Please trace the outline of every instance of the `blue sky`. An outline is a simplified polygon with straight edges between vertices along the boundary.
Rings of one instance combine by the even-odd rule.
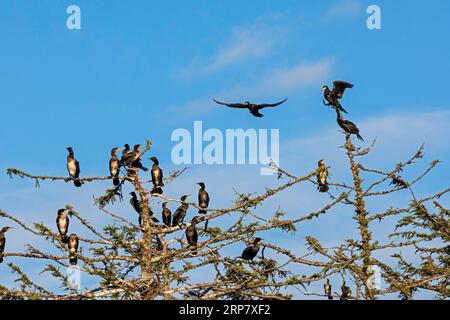
[[[320,158],[328,158],[337,181],[348,178],[342,152],[337,148],[343,138],[337,133],[334,113],[322,105],[320,87],[337,79],[350,81],[356,85],[344,98],[344,105],[350,113],[349,118],[358,124],[367,142],[378,137],[377,154],[367,157],[367,163],[384,170],[413,154],[421,143],[426,142],[426,163],[437,157],[443,161],[437,172],[426,179],[417,192],[430,193],[448,186],[441,178],[449,173],[450,148],[445,138],[450,132],[450,92],[448,88],[450,71],[448,30],[450,3],[442,1],[297,1],[172,1],[154,4],[148,1],[133,1],[132,7],[127,1],[3,1],[0,5],[0,136],[0,170],[15,167],[34,173],[65,176],[66,147],[72,145],[80,162],[83,176],[106,175],[110,148],[129,143],[153,141],[153,154],[158,155],[165,171],[178,169],[170,162],[171,134],[175,128],[192,128],[194,120],[202,120],[205,128],[280,128],[281,145],[280,154],[281,165],[298,174],[309,172]],[[11,180],[3,172],[0,176],[0,209],[21,217],[53,223],[57,208],[70,203],[98,223],[102,221],[91,204],[92,194],[101,194],[104,184],[90,185],[78,190],[65,183],[45,184],[37,190],[30,181]],[[170,190],[173,195],[197,192],[193,184],[201,174],[213,194],[221,194],[220,200],[212,199],[216,206],[228,205],[233,198],[232,182],[240,191],[262,191],[266,185],[274,185],[274,177],[259,177],[259,167],[235,166],[195,166]],[[290,100],[277,109],[267,110],[263,119],[252,118],[246,111],[224,109],[212,103],[212,98],[230,101],[274,102],[286,98]],[[311,232],[329,243],[343,241],[345,230],[354,230],[351,220],[346,225],[338,218],[328,218],[311,227]],[[321,196],[299,187],[268,206],[299,210],[298,199],[303,199],[301,209],[316,208]],[[81,7],[82,30],[66,29],[66,9],[71,3]],[[369,4],[378,4],[382,11],[382,30],[368,30],[366,9]],[[13,240],[11,250],[23,248],[23,241]],[[279,238],[280,242],[296,243],[298,239]],[[406,201],[404,195],[391,201]],[[129,213],[125,203],[119,210]],[[373,204],[388,207],[391,202]],[[28,265],[29,270],[36,270],[36,265]],[[333,228],[341,222],[343,228]]]

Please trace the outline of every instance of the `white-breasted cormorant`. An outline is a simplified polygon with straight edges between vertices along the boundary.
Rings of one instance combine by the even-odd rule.
[[[205,183],[201,182],[198,182],[200,183],[196,183],[201,186],[200,187],[198,195],[198,204],[201,209],[197,212],[200,214],[205,214],[207,213],[206,209],[208,208],[210,199],[209,195],[205,188]]]
[[[329,280],[327,277],[326,282],[324,285],[324,290],[325,294],[328,298],[329,300],[333,300],[332,291],[332,287],[329,282]]]
[[[170,210],[167,206],[168,202],[163,202],[162,205],[162,218],[164,225],[168,226],[169,228],[171,225],[171,217],[172,215]]]
[[[134,192],[130,192],[130,194],[132,197],[130,199],[130,203],[131,205],[138,214],[138,218],[139,226],[142,226],[142,211],[141,207],[140,202],[137,197],[136,193],[133,191]],[[150,208],[150,217],[152,221],[156,223],[160,221],[155,217],[154,218],[153,213]]]
[[[342,115],[338,109],[336,109],[337,118],[337,122],[340,127],[347,133],[356,135],[358,139],[364,142],[364,140],[359,133],[359,130],[357,126],[352,122],[348,120],[345,120]]]
[[[70,234],[68,241],[69,256],[70,260],[69,261],[71,265],[76,265],[77,263],[77,255],[79,240],[77,235],[75,234]]]
[[[191,250],[192,254],[196,255],[197,254],[196,249],[198,238],[198,234],[197,230],[196,225],[198,222],[198,217],[194,216],[191,221],[191,223],[186,229],[186,237],[189,244],[191,246]]]
[[[163,178],[163,172],[159,166],[159,162],[157,158],[156,157],[152,157],[150,158],[153,162],[153,163],[151,171],[152,182],[154,187],[151,193],[159,194],[163,194],[162,187],[163,185],[164,187]]]
[[[325,100],[329,103],[324,103],[325,105],[330,106],[335,109],[339,110],[345,113],[347,113],[347,112],[342,106],[339,101],[343,96],[346,88],[353,88],[353,84],[343,81],[334,81],[333,84],[333,90],[330,90],[325,84],[322,88],[323,93],[324,91],[324,96]]]
[[[113,177],[113,182],[114,186],[115,186],[119,185],[120,181],[118,177],[119,176],[120,168],[120,162],[118,157],[116,153],[121,149],[119,148],[113,148],[111,151],[111,158],[109,162],[109,168],[111,177]]]
[[[243,103],[224,103],[214,99],[212,100],[218,104],[223,105],[233,108],[235,108],[248,109],[253,116],[257,117],[261,117],[265,116],[258,111],[260,110],[267,107],[275,107],[285,102],[288,99],[284,99],[284,100],[277,103],[271,104],[254,104],[248,101],[246,101]]]
[[[69,219],[68,215],[70,214],[71,215],[72,214],[70,210],[66,209],[60,209],[57,211],[57,215],[56,222],[59,233],[61,237],[61,242],[67,244],[68,242],[68,237],[67,235],[69,227]]]
[[[172,226],[174,227],[182,224],[187,212],[189,205],[187,202],[184,202],[189,195],[184,195],[179,199],[183,202],[182,203],[176,210],[173,216],[172,222]]]
[[[351,296],[351,290],[346,284],[344,280],[343,283],[341,287],[342,294],[341,295],[340,300],[348,300]]]
[[[323,159],[321,159],[318,163],[317,183],[318,185],[317,189],[321,192],[326,192],[330,189],[329,188],[327,180],[329,173],[328,174],[328,169]]]
[[[74,152],[72,148],[73,147],[67,147],[67,149],[69,153],[67,156],[67,169],[69,174],[71,178],[76,179],[80,178],[79,177],[80,171],[80,167],[79,163],[74,157]],[[82,183],[82,182],[78,180],[74,180],[74,185],[77,187],[81,187]]]
[[[249,260],[253,261],[253,260],[256,256],[260,248],[260,241],[263,239],[258,237],[256,238],[255,238],[252,245],[245,248],[242,253],[240,258],[244,259],[245,260]]]
[[[139,160],[142,154],[142,151],[140,150],[141,146],[142,145],[136,144],[133,149],[133,150],[122,154],[120,161],[121,166],[128,166],[132,165],[135,161]]]
[[[0,231],[0,263],[4,262],[3,261],[3,255],[6,243],[6,240],[5,233],[11,230],[13,228],[11,227],[3,227]]]

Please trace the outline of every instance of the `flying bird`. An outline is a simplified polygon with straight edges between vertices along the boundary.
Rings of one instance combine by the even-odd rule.
[[[342,115],[338,109],[336,109],[337,117],[337,122],[340,127],[347,133],[356,135],[358,139],[364,142],[364,140],[359,133],[359,130],[357,126],[352,122],[348,120],[345,120]]]
[[[69,257],[70,260],[69,261],[71,265],[76,265],[77,263],[77,255],[79,240],[77,235],[75,234],[71,234],[69,237],[68,241]]]
[[[200,214],[206,214],[207,212],[206,210],[208,207],[210,199],[209,195],[205,188],[205,183],[201,182],[198,182],[200,183],[196,183],[201,186],[200,187],[198,195],[198,203],[200,208],[202,208],[197,212]]]
[[[186,229],[186,237],[189,244],[190,245],[192,254],[196,255],[197,254],[196,249],[198,239],[198,235],[196,225],[198,222],[198,217],[194,216],[191,221],[191,223]]]
[[[116,153],[121,149],[119,148],[113,148],[111,151],[111,158],[109,162],[109,168],[111,177],[113,177],[113,185],[115,186],[119,185],[120,181],[118,177],[119,176],[120,162],[118,157]]]
[[[162,202],[162,209],[163,207],[162,214],[162,219],[165,226],[169,227],[171,226],[171,217],[172,215],[170,210],[167,206],[168,202],[164,202],[163,204]]]
[[[329,300],[333,300],[332,291],[332,287],[329,282],[329,280],[327,277],[326,282],[324,285],[324,290],[325,294],[328,298]]]
[[[57,211],[57,215],[56,222],[59,233],[61,237],[61,242],[65,244],[67,244],[69,239],[67,235],[68,230],[69,226],[69,220],[68,215],[72,215],[71,211],[67,209],[60,209]]]
[[[11,230],[13,228],[11,227],[3,227],[0,231],[0,263],[4,262],[3,261],[3,255],[5,247],[6,242],[5,233]]]
[[[72,147],[67,147],[67,149],[69,153],[67,156],[67,168],[69,175],[72,179],[78,179],[79,177],[80,171],[80,167],[79,162],[75,159],[74,154]],[[82,183],[80,180],[74,180],[74,185],[77,187],[81,187]]]
[[[321,159],[318,163],[317,183],[318,185],[317,189],[321,192],[326,192],[330,189],[329,188],[327,180],[329,174],[328,169],[323,159]]]
[[[185,203],[186,198],[191,195],[184,195],[179,199],[183,202],[182,203],[176,210],[173,216],[172,223],[172,227],[174,227],[182,224],[186,215],[189,205],[186,201]]]
[[[163,193],[162,188],[163,185],[164,187],[163,178],[163,172],[159,166],[159,161],[156,157],[152,157],[150,158],[153,162],[153,163],[151,171],[152,182],[154,187],[151,193],[157,194],[161,194]]]
[[[252,245],[245,248],[239,258],[241,258],[245,260],[249,260],[253,261],[253,260],[256,256],[260,248],[260,241],[263,239],[258,237],[256,238],[255,238]]]
[[[324,91],[324,98],[327,102],[326,104],[324,100],[324,104],[342,112],[347,113],[347,112],[342,106],[339,101],[343,96],[346,88],[353,88],[353,84],[343,81],[334,81],[333,84],[333,88],[331,91],[325,84],[322,88],[323,93]]]
[[[259,112],[262,109],[268,107],[275,107],[285,102],[288,99],[284,99],[284,100],[277,103],[271,104],[254,104],[248,101],[246,101],[243,103],[224,103],[214,99],[212,100],[218,104],[223,105],[233,108],[235,108],[248,109],[253,116],[258,117],[263,117],[264,115]]]

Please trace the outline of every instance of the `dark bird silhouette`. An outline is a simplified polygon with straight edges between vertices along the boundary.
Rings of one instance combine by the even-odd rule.
[[[69,227],[69,219],[68,215],[72,214],[70,210],[64,209],[59,209],[57,212],[56,224],[60,235],[61,237],[61,242],[65,244],[67,244],[69,239],[67,235]]]
[[[245,260],[249,260],[253,261],[253,260],[256,256],[260,248],[260,242],[262,239],[258,237],[256,238],[255,238],[252,245],[245,248],[239,258],[241,258]]]
[[[327,180],[329,173],[328,174],[328,169],[323,159],[322,159],[318,162],[318,166],[317,181],[318,185],[317,189],[321,192],[326,192],[330,189],[329,188]]]
[[[326,296],[327,294],[327,296],[329,300],[333,300],[332,291],[332,287],[329,282],[329,280],[327,277],[326,282],[324,285],[324,291]]]
[[[77,258],[77,254],[79,241],[78,236],[75,234],[71,234],[69,237],[68,241],[69,257],[70,260],[69,261],[71,265],[76,265],[78,260]]]
[[[120,162],[118,157],[116,153],[121,149],[119,148],[113,148],[111,151],[111,158],[109,162],[109,168],[111,177],[113,177],[113,182],[114,186],[115,186],[119,185],[120,181],[118,177],[119,176]]]
[[[344,280],[341,288],[342,293],[340,297],[340,300],[348,300],[351,296],[351,290],[346,284]]]
[[[324,98],[327,102],[326,104],[324,100],[324,104],[342,112],[347,113],[347,112],[342,106],[339,101],[343,96],[346,88],[353,88],[353,84],[343,81],[334,81],[333,84],[333,88],[331,91],[325,84],[322,88],[323,93],[324,91]]]
[[[163,178],[163,172],[159,166],[159,162],[157,158],[156,157],[152,157],[150,158],[153,162],[153,163],[151,171],[152,182],[154,187],[151,193],[159,194],[163,194],[162,187],[163,185],[164,187]]]
[[[0,263],[4,262],[3,261],[3,255],[6,243],[6,240],[5,233],[11,230],[13,228],[11,227],[3,227],[0,231]]]
[[[69,153],[67,156],[67,168],[69,175],[72,179],[78,179],[79,177],[80,171],[80,167],[79,163],[74,157],[74,152],[72,148],[73,147],[68,147],[67,149]],[[82,182],[78,180],[74,180],[74,185],[77,187],[81,187],[82,183]]]
[[[127,154],[129,153],[133,151],[131,150],[129,144],[124,144],[124,149],[122,151],[122,156]]]
[[[198,216],[197,218],[196,216],[192,218],[191,223],[186,229],[186,237],[189,244],[191,248],[191,253],[195,255],[197,254],[196,249],[198,238],[198,234],[197,230],[196,225],[198,222]]]
[[[356,135],[358,139],[364,142],[364,140],[359,133],[359,130],[357,126],[352,122],[348,120],[345,120],[342,115],[338,109],[336,109],[337,117],[337,122],[340,127],[347,133]]]
[[[189,205],[187,202],[184,202],[189,195],[184,195],[179,199],[183,202],[182,203],[176,210],[173,216],[172,222],[172,226],[174,227],[180,225],[182,225],[188,209]]]
[[[288,99],[284,99],[284,100],[277,103],[271,104],[254,104],[248,101],[246,101],[243,103],[224,103],[214,99],[212,100],[218,104],[223,105],[233,108],[235,108],[248,109],[253,116],[258,117],[263,117],[264,115],[259,112],[262,109],[268,107],[275,107],[285,102]]]
[[[396,176],[394,175],[390,184],[390,185],[394,185],[396,187],[408,188],[409,184],[402,178],[400,176]]]
[[[200,183],[196,183],[201,186],[200,187],[198,195],[198,204],[201,209],[197,212],[200,214],[205,214],[207,213],[206,209],[208,208],[210,199],[209,195],[205,188],[205,183],[201,182],[198,182]]]
[[[168,208],[167,207],[168,202],[164,202],[163,204],[162,202],[162,209],[163,207],[162,214],[162,218],[164,225],[168,226],[169,228],[171,225],[171,217],[172,215],[170,209]]]
[[[133,150],[122,154],[122,156],[120,160],[120,165],[123,166],[130,166],[137,161],[140,160],[141,154],[142,156],[142,151],[140,150],[141,146],[142,145],[136,144],[133,149]]]
[[[136,193],[134,191],[129,194],[133,197],[130,198],[130,203],[131,205],[138,214],[138,220],[139,226],[142,226],[142,211],[141,207],[140,202],[137,197]],[[154,217],[153,213],[150,208],[150,210],[149,214],[152,221],[156,223],[160,221],[158,219]]]

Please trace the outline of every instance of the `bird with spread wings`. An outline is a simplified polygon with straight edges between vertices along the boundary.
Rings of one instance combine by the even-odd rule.
[[[223,105],[224,105],[228,107],[235,108],[248,109],[253,116],[258,117],[263,117],[264,115],[259,112],[262,109],[268,107],[275,107],[283,103],[288,99],[284,99],[284,100],[277,103],[271,104],[254,104],[248,101],[247,101],[243,103],[226,103],[218,101],[215,99],[212,100],[218,104]]]

